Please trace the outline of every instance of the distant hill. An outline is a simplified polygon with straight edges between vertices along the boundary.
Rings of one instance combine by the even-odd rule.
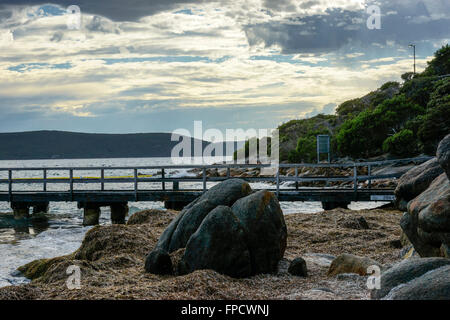
[[[0,133],[0,160],[20,160],[43,159],[81,159],[104,158],[130,158],[153,157],[170,157],[173,147],[179,143],[178,141],[171,141],[171,133],[165,133],[117,134],[102,134],[80,133],[57,131],[33,131],[31,132],[7,133]],[[202,141],[203,149],[211,143]],[[195,141],[191,138],[192,149]]]

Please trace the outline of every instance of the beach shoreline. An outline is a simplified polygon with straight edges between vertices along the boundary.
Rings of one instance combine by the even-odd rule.
[[[277,274],[267,274],[241,279],[234,279],[211,270],[202,270],[183,276],[159,276],[145,273],[144,266],[145,257],[153,248],[162,232],[179,212],[152,210],[144,211],[138,214],[143,217],[138,224],[99,226],[92,229],[86,236],[81,247],[73,254],[48,260],[42,266],[21,270],[37,278],[28,284],[0,288],[0,299],[78,299],[82,300],[111,299],[146,299],[157,300],[192,299],[207,300],[222,299],[321,300],[362,300],[369,299],[370,293],[366,286],[367,276],[347,275],[328,277],[327,272],[333,258],[345,253],[371,258],[386,267],[401,260],[398,244],[401,233],[399,222],[402,212],[392,209],[384,208],[357,211],[338,209],[313,214],[301,213],[285,215],[288,231],[287,248],[283,258],[280,262]],[[72,265],[80,266],[81,272],[81,290],[68,290],[66,283],[68,276],[65,271]],[[303,257],[307,264],[308,276],[304,278],[291,275],[287,271],[290,261],[298,257]],[[355,223],[362,216],[367,222],[370,229],[361,229]]]

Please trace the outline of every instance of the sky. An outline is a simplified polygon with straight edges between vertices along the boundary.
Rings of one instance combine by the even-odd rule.
[[[195,121],[203,121],[204,129],[270,129],[290,120],[310,117],[320,113],[332,114],[341,102],[367,94],[388,81],[400,81],[400,75],[413,69],[411,42],[417,45],[417,69],[423,70],[435,51],[450,40],[450,2],[446,0],[400,0],[396,1],[332,0],[238,0],[228,1],[160,0],[140,0],[52,1],[0,0],[0,132],[43,130],[60,130],[82,132],[109,133],[169,132],[182,128],[193,131]],[[380,28],[368,28],[368,21],[376,21],[367,9],[374,4],[380,11]],[[66,9],[76,4],[81,10],[79,28],[72,28],[77,16]]]

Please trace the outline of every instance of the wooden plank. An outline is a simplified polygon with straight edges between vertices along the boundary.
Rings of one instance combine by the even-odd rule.
[[[135,200],[137,203],[138,199],[138,169],[134,169],[134,190]]]
[[[207,173],[206,168],[203,168],[202,172],[203,188],[203,189],[204,194],[207,190]]]
[[[43,191],[46,192],[47,190],[47,171],[45,168],[43,171],[43,180],[44,178],[43,187]]]
[[[101,190],[104,191],[105,183],[104,169],[101,169]]]
[[[8,201],[11,202],[12,198],[12,170],[8,170]]]
[[[280,170],[278,166],[276,176],[276,193],[277,197],[279,197],[280,189]]]
[[[73,185],[74,187],[73,180],[73,169],[70,169],[70,189],[71,197],[71,201],[73,201],[73,190],[74,192]]]

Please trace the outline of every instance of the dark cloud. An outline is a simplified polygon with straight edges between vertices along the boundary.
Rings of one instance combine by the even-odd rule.
[[[390,41],[400,45],[406,45],[413,41],[446,39],[450,37],[449,19],[450,5],[438,2],[427,2],[412,0],[405,0],[398,3],[381,2],[380,6],[382,15],[380,30],[371,30],[366,27],[369,16],[364,10],[356,11],[337,9],[328,9],[325,14],[312,15],[295,19],[291,18],[281,22],[269,22],[245,26],[244,28],[250,45],[263,44],[267,47],[276,45],[282,48],[282,52],[287,54],[300,53],[321,53],[334,51],[346,46],[357,46],[368,47],[374,44],[385,45]]]
[[[206,2],[206,0],[132,0],[128,1],[118,0],[52,0],[48,1],[42,0],[0,0],[0,6],[16,5],[41,5],[49,3],[59,5],[63,7],[67,7],[71,5],[77,5],[81,8],[82,12],[94,14],[103,16],[115,21],[135,21],[142,17],[151,15],[162,11],[169,10],[180,4],[197,3]]]

